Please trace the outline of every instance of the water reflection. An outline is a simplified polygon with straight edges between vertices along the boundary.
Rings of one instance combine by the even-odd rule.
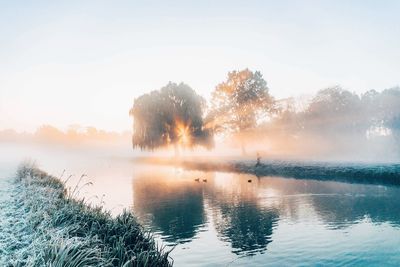
[[[146,171],[140,174],[136,174],[136,178],[133,181],[133,188],[134,192],[133,196],[134,210],[139,216],[149,224],[154,231],[158,231],[162,233],[164,240],[174,243],[183,243],[189,241],[194,237],[200,226],[204,225],[206,220],[203,202],[203,195],[202,188],[191,180],[186,179],[187,175],[180,176],[181,172],[176,170],[172,171],[167,169],[162,172],[153,172],[150,174]]]
[[[313,206],[322,220],[331,228],[343,228],[352,224],[354,224],[366,218],[374,223],[391,223],[389,224],[400,226],[400,209],[398,192],[399,190],[395,188],[380,186],[359,186],[357,191],[350,192],[342,194],[338,193],[328,197],[324,196],[314,196],[312,199]],[[333,187],[332,192],[336,191]]]
[[[273,228],[279,216],[277,210],[264,210],[251,203],[241,202],[236,205],[232,206],[228,204],[221,204],[218,211],[214,213],[215,226],[217,231],[223,240],[231,243],[232,251],[233,253],[240,254],[252,255],[258,252],[262,252],[266,249],[268,244],[272,241],[271,237],[273,230]]]
[[[202,231],[209,232],[214,231],[221,243],[229,244],[231,252],[237,255],[260,255],[268,252],[268,247],[271,242],[280,242],[273,237],[277,227],[282,224],[294,225],[299,224],[319,224],[327,230],[343,229],[362,222],[366,217],[374,223],[389,223],[396,226],[400,226],[400,189],[396,187],[389,187],[369,185],[361,185],[311,180],[300,180],[276,177],[263,177],[259,178],[249,175],[225,173],[207,173],[195,171],[184,171],[165,167],[151,171],[145,169],[141,172],[134,175],[133,184],[134,212],[139,215],[143,222],[159,233],[163,240],[174,244],[192,242],[198,238],[204,238],[198,234]],[[206,183],[201,180],[207,179]],[[199,182],[194,180],[200,178]]]
[[[214,183],[213,187],[208,188],[206,195],[212,210],[214,224],[219,236],[222,240],[231,243],[232,253],[239,254],[252,255],[258,252],[262,252],[266,250],[268,244],[272,241],[271,236],[275,225],[279,216],[278,209],[274,207],[264,207],[259,203],[258,194],[258,180],[253,177],[244,175],[242,177],[232,178],[230,174],[223,174],[219,173],[213,181]]]
[[[97,205],[99,200],[91,196],[104,196],[105,208],[116,214],[123,208],[132,206],[134,212],[145,226],[155,231],[156,237],[164,240],[169,245],[177,245],[171,254],[174,260],[175,266],[263,266],[267,263],[273,266],[289,266],[301,264],[305,266],[382,265],[397,266],[400,260],[400,187],[354,184],[303,179],[299,180],[279,177],[259,177],[228,173],[186,171],[158,165],[132,164],[131,158],[112,157],[83,153],[65,153],[65,151],[42,151],[36,148],[29,150],[24,146],[18,147],[3,147],[0,156],[1,169],[9,168],[11,174],[20,161],[27,157],[37,159],[41,167],[53,174],[60,174],[64,169],[78,177],[85,172],[94,184],[81,192]],[[76,186],[76,181],[70,178],[68,186]],[[194,180],[200,178],[199,183]]]

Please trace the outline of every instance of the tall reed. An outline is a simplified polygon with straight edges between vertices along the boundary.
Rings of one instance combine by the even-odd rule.
[[[32,243],[30,256],[22,261],[22,265],[35,266],[67,267],[100,266],[118,266],[122,267],[139,266],[172,266],[173,262],[169,255],[170,251],[157,244],[151,234],[140,225],[132,213],[126,210],[116,217],[111,216],[110,212],[104,210],[100,205],[96,206],[89,205],[84,199],[77,199],[77,193],[80,188],[79,184],[72,190],[67,190],[64,182],[29,164],[24,164],[19,167],[17,174],[17,182],[20,186],[20,191],[17,197],[26,213],[29,231],[35,232]]]

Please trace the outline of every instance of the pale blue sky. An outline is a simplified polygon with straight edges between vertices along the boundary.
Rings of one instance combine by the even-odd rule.
[[[319,89],[337,84],[356,92],[363,92],[369,89],[382,89],[400,84],[400,1],[230,1],[0,1],[0,129],[12,127],[21,130],[32,130],[41,124],[48,123],[62,128],[74,123],[112,130],[129,129],[131,124],[128,112],[134,97],[154,89],[158,89],[169,81],[186,82],[202,95],[207,98],[217,83],[224,80],[228,71],[248,67],[262,72],[274,96],[281,97],[313,93]]]

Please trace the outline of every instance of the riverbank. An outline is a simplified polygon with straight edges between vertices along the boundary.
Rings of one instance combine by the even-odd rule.
[[[186,159],[164,158],[139,158],[135,160],[143,163],[167,165],[171,165],[191,170],[229,172],[243,173],[252,174],[259,177],[264,176],[278,176],[299,179],[308,179],[328,181],[335,181],[351,183],[389,185],[400,185],[400,163],[360,163],[338,162],[297,161],[271,160],[266,160],[256,164],[256,160],[208,159],[196,158]]]
[[[76,199],[77,192],[81,189],[79,185],[72,189],[67,189],[64,182],[30,165],[24,165],[19,168],[15,181],[9,183],[6,198],[2,197],[0,213],[1,228],[0,245],[0,266],[150,266],[172,266],[172,261],[169,256],[169,252],[155,242],[151,234],[142,228],[130,211],[126,211],[116,217],[112,216],[100,206],[91,206],[83,199]]]

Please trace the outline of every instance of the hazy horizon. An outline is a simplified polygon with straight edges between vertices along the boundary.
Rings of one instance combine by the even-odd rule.
[[[397,22],[397,12],[400,2],[388,1],[379,5],[371,1],[337,1],[333,3],[321,1],[253,1],[243,4],[237,1],[186,3],[182,1],[165,2],[126,2],[110,3],[102,1],[52,3],[48,0],[34,3],[4,2],[0,4],[0,22],[8,27],[0,28],[0,129],[12,128],[21,131],[33,131],[42,124],[49,124],[63,129],[72,124],[88,125],[118,132],[131,129],[131,119],[128,112],[134,98],[152,90],[157,90],[169,81],[185,82],[207,99],[217,84],[225,80],[228,71],[248,68],[261,71],[273,96],[277,98],[314,94],[317,90],[336,85],[358,93],[373,89],[381,90],[399,85],[398,70],[400,66],[400,29]]]

